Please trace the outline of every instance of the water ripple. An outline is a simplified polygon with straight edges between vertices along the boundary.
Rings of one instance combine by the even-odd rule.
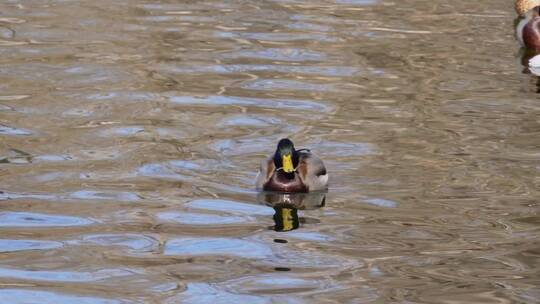
[[[324,53],[306,49],[292,48],[267,48],[260,50],[255,51],[251,50],[243,50],[236,52],[222,55],[223,57],[228,58],[241,58],[246,57],[251,58],[264,59],[276,61],[289,61],[293,62],[314,61],[325,61],[328,56]],[[274,64],[272,67],[276,67]]]
[[[244,88],[254,90],[294,90],[315,91],[319,91],[323,92],[328,91],[337,91],[338,89],[335,85],[331,84],[319,84],[306,82],[302,81],[281,79],[263,79],[259,80],[251,81],[241,86]]]
[[[0,252],[14,252],[30,250],[44,250],[55,249],[63,247],[63,242],[53,241],[31,240],[7,239],[0,239]]]
[[[228,64],[226,65],[189,66],[168,66],[160,68],[160,70],[170,73],[179,74],[184,74],[188,73],[193,74],[204,74],[208,73],[219,74],[266,72],[276,72],[285,74],[289,73],[333,77],[347,77],[354,76],[360,73],[373,73],[370,70],[362,71],[357,68],[341,66],[300,66],[296,65],[244,64]]]
[[[76,272],[60,271],[26,270],[7,268],[0,268],[0,277],[5,278],[9,278],[25,280],[57,282],[93,282],[112,278],[116,278],[125,276],[129,276],[133,274],[132,272],[125,270],[101,270],[94,272]]]
[[[79,190],[81,191],[74,192],[69,195],[69,198],[73,199],[94,200],[103,200],[126,201],[137,201],[141,199],[141,197],[135,193],[129,192],[110,192],[112,191],[105,192],[89,190]]]
[[[83,244],[88,243],[95,244],[103,246],[118,246],[125,247],[134,252],[148,252],[157,250],[159,246],[159,241],[154,238],[150,236],[134,234],[124,233],[126,234],[102,234],[88,235],[84,236],[81,242],[75,241],[76,244]]]
[[[2,124],[0,124],[0,135],[22,136],[26,136],[33,135],[33,132],[29,130],[18,128],[12,127]]]
[[[243,39],[249,39],[261,41],[281,42],[304,41],[336,42],[342,41],[337,37],[323,34],[315,33],[297,33],[294,35],[287,33],[268,33],[262,32],[258,33],[250,32],[252,33],[244,32],[245,33],[221,32],[216,32],[216,36],[220,38]]]
[[[233,293],[221,290],[207,283],[195,283],[189,283],[185,292],[166,301],[167,304],[179,303],[182,302],[196,304],[205,304],[212,303],[216,304],[239,303],[267,304],[274,303],[274,302],[262,296],[249,295]]]
[[[224,164],[219,164],[218,161],[209,159],[200,159],[195,161],[179,160],[170,161],[165,163],[151,164],[144,165],[137,170],[141,176],[145,176],[183,180],[190,180],[195,178],[197,172],[201,172],[208,173],[217,170],[223,170],[226,168]]]
[[[110,1],[11,1],[0,2],[0,303],[422,303],[537,303],[540,251],[538,247],[540,180],[538,77],[528,74],[527,57],[518,55],[520,45],[508,34],[514,17],[507,0],[481,1],[383,1],[379,0],[161,1],[121,0],[112,5]],[[324,160],[332,179],[329,194],[316,196],[256,193],[253,184],[259,162],[274,151],[278,139],[290,136],[298,148],[308,148]]]
[[[189,202],[185,204],[186,207],[198,209],[208,210],[215,211],[219,211],[231,214],[245,215],[260,216],[271,216],[275,213],[273,209],[265,206],[260,205],[256,205],[232,201],[212,199],[198,199]]]
[[[4,212],[0,212],[0,227],[4,228],[8,227],[62,227],[83,226],[95,224],[95,222],[89,219],[78,217],[70,216],[52,215],[27,212],[10,212],[6,211]]]
[[[327,282],[304,278],[290,274],[278,273],[276,274],[269,274],[253,276],[245,276],[239,279],[232,280],[219,284],[227,287],[228,290],[233,290],[238,293],[257,294],[272,294],[295,293],[306,293],[310,291],[325,290],[329,290],[334,288],[331,283]]]
[[[177,238],[166,242],[164,250],[164,255],[185,256],[230,256],[251,259],[264,259],[272,255],[272,250],[266,245],[241,239],[225,238],[218,238],[200,237],[198,238]]]
[[[216,215],[212,214],[194,213],[167,212],[166,212],[157,214],[157,218],[162,221],[166,222],[170,222],[182,224],[187,225],[220,225],[247,223],[249,219],[245,217],[227,215],[227,216]]]
[[[364,199],[363,201],[376,206],[388,208],[395,208],[398,204],[399,203],[390,200],[377,198],[371,198],[367,199]]]
[[[275,117],[258,116],[250,115],[251,116],[243,115],[233,115],[235,116],[230,116],[224,119],[218,123],[218,126],[235,127],[247,126],[254,127],[268,127],[274,125],[282,125],[283,121]]]
[[[29,289],[0,289],[0,302],[14,304],[27,304],[31,303],[52,304],[65,304],[69,303],[88,304],[116,304],[125,303],[124,301],[120,301],[93,297],[72,295]]]
[[[306,100],[289,100],[271,99],[251,98],[228,96],[210,96],[204,97],[182,96],[171,96],[170,101],[177,104],[190,105],[235,105],[259,107],[283,109],[291,109],[306,110],[320,112],[331,112],[332,107],[312,101]]]

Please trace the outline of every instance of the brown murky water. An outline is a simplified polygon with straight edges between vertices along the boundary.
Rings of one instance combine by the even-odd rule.
[[[511,0],[401,1],[352,0],[192,1],[123,0],[119,1],[2,1],[0,7],[0,303],[540,303],[540,108],[538,78],[523,72],[513,31],[514,13]],[[326,197],[274,197],[257,194],[252,187],[259,160],[273,151],[278,138],[290,136],[299,148],[308,147],[324,159],[331,175],[331,188]]]

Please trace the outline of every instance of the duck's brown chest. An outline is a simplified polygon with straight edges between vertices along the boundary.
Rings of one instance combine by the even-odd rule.
[[[531,20],[523,27],[523,31],[522,35],[523,39],[523,42],[527,48],[533,49],[539,51],[540,51],[540,17],[536,17]]]
[[[293,176],[288,176],[283,171],[279,171],[274,173],[267,183],[264,186],[263,190],[268,191],[291,192],[307,192],[309,191],[308,187],[304,184],[296,172]]]

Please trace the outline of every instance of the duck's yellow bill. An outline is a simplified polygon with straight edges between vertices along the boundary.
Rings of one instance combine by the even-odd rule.
[[[283,171],[287,173],[291,173],[295,171],[294,168],[291,154],[287,155],[283,155],[282,157]]]
[[[292,209],[286,208],[285,208],[280,211],[282,211],[283,227],[283,231],[289,231],[295,229],[294,224],[294,218],[292,214]]]

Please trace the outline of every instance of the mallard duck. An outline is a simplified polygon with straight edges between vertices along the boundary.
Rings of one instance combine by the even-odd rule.
[[[515,7],[516,11],[520,17],[520,19],[516,27],[516,34],[517,38],[522,45],[528,48],[536,51],[540,51],[540,0],[516,0]]]
[[[285,138],[280,140],[277,146],[275,153],[262,162],[260,168],[256,181],[256,185],[257,189],[267,191],[275,191],[292,193],[299,192],[305,192],[326,190],[328,183],[328,175],[325,167],[322,161],[307,149],[296,150],[293,143],[290,139]]]

